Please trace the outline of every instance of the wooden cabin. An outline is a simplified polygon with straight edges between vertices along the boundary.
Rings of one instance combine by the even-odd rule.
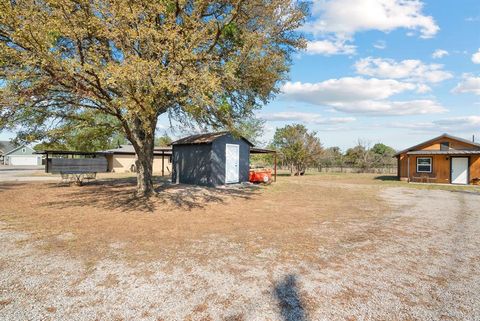
[[[411,182],[435,183],[454,184],[471,184],[480,185],[480,144],[471,141],[456,137],[446,134],[440,136],[404,150],[396,154],[398,162],[398,175],[399,179]]]

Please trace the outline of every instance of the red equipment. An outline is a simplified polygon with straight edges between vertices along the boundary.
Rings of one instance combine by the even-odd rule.
[[[255,183],[264,183],[268,184],[272,182],[272,174],[270,169],[257,169],[253,170],[250,170],[249,179],[250,182]]]

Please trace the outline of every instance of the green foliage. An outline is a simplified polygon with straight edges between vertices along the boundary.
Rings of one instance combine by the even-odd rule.
[[[304,40],[296,31],[303,21],[306,13],[306,5],[285,0],[263,1],[129,1],[51,0],[47,1],[0,2],[0,59],[3,63],[0,77],[7,82],[2,91],[2,114],[27,108],[33,113],[46,113],[51,117],[57,117],[57,112],[70,108],[87,108],[116,117],[129,140],[135,140],[132,130],[142,130],[152,136],[158,115],[168,113],[172,118],[187,125],[191,122],[212,125],[222,124],[234,130],[235,120],[248,116],[261,103],[267,102],[278,89],[278,83],[286,78],[292,52],[304,45]]]
[[[260,140],[263,135],[265,122],[264,120],[250,117],[238,121],[235,126],[235,133],[245,138],[255,145],[261,144]]]
[[[345,154],[345,163],[349,165],[354,167],[358,167],[362,168],[367,167],[368,160],[370,156],[369,153],[369,149],[364,146],[360,143],[358,145],[352,148],[347,149],[346,153]]]
[[[393,166],[396,163],[392,156],[396,153],[394,149],[384,144],[380,143],[375,144],[371,149],[366,142],[359,141],[357,145],[347,150],[343,158],[343,165],[364,169]]]
[[[155,141],[155,146],[160,146],[164,147],[169,145],[171,144],[173,140],[166,134],[165,134],[161,136],[156,138]]]
[[[41,142],[35,146],[37,149],[70,150],[91,152],[114,148],[127,142],[124,135],[119,129],[116,118],[107,115],[97,114],[87,110],[80,113],[76,113],[75,117],[68,117],[55,124],[53,127],[47,118],[44,122],[33,127],[27,126],[38,120],[32,119],[35,115],[27,112],[17,113],[16,120],[17,124],[24,124],[23,129],[17,133],[17,140],[30,142],[37,141]]]
[[[330,147],[325,149],[320,158],[319,163],[320,166],[330,166],[328,167],[337,166],[342,166],[342,165],[344,161],[344,156],[339,147]]]
[[[280,154],[281,161],[290,167],[292,174],[296,174],[306,170],[310,166],[314,166],[318,163],[323,152],[323,149],[320,141],[315,132],[308,132],[307,128],[303,125],[297,124],[292,125],[287,125],[282,128],[277,128],[274,137],[272,145]]]
[[[269,154],[251,154],[250,157],[250,162],[252,167],[273,167],[274,165],[274,158],[275,158],[274,154],[267,153]],[[264,148],[272,150],[276,150],[274,145],[273,144],[269,144]]]
[[[89,139],[92,135],[83,136],[85,127],[92,126],[91,119],[103,115],[115,118],[113,131],[120,131],[133,144],[138,155],[138,169],[139,189],[146,180],[148,191],[152,190],[151,173],[155,133],[158,117],[164,114],[186,126],[219,126],[234,130],[237,121],[252,116],[254,110],[270,100],[278,91],[279,83],[286,78],[294,50],[304,47],[305,42],[298,30],[304,20],[307,9],[304,3],[287,0],[257,1],[229,1],[191,0],[181,1],[79,0],[75,1],[50,0],[46,1],[0,1],[0,80],[4,85],[0,87],[0,129],[6,127],[24,133],[23,140],[32,141],[38,136],[56,138],[56,129],[69,127],[64,123],[73,118],[82,131],[77,136]],[[76,142],[80,149],[91,149],[93,145]],[[87,109],[96,116],[79,117]],[[100,127],[109,127],[106,122]]]
[[[39,143],[34,146],[33,149],[38,152],[40,151],[51,150],[56,150],[60,151],[64,150],[68,150],[68,147],[64,144],[57,142],[41,142],[43,143]]]
[[[396,151],[391,147],[381,143],[377,143],[372,147],[371,151],[375,154],[379,156],[386,157],[392,157],[395,155]]]

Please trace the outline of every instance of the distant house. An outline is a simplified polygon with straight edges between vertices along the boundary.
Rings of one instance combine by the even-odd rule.
[[[15,149],[15,145],[13,144],[9,141],[0,141],[0,164],[4,164],[4,158],[7,153],[14,149]]]
[[[215,186],[233,183],[249,182],[249,166],[250,150],[253,144],[243,137],[235,137],[228,132],[220,132],[218,133],[211,133],[188,136],[172,143],[173,151],[173,165],[172,182],[198,185]]]
[[[106,156],[108,163],[108,171],[120,173],[129,172],[135,172],[136,170],[135,166],[136,154],[133,145],[120,145],[118,148],[101,151],[106,154]],[[172,151],[171,147],[155,147],[154,150],[153,173],[171,174],[172,166]]]
[[[425,182],[455,184],[480,184],[480,144],[471,141],[445,134],[432,139],[399,152],[395,155],[398,160],[398,175],[400,179],[412,182]]]
[[[0,142],[0,153],[2,158],[1,160],[4,165],[21,166],[34,166],[42,164],[42,155],[35,154],[35,150],[30,147],[26,145],[17,146],[12,148],[12,144],[8,142]],[[5,152],[2,150],[8,150]]]

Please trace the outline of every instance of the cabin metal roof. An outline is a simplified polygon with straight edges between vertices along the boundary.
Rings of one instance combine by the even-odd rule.
[[[408,155],[480,155],[480,150],[444,150],[446,151],[438,150],[421,150],[419,151],[412,151],[405,153]]]
[[[213,142],[215,140],[226,135],[232,134],[231,133],[227,131],[222,131],[224,132],[219,132],[199,134],[188,136],[175,141],[170,144],[173,145],[183,145],[204,144],[209,144]],[[242,139],[246,142],[251,146],[253,146],[253,144],[245,138],[241,136],[238,138]]]
[[[469,140],[454,136],[444,133],[444,134],[416,145],[409,148],[403,150],[395,154],[394,156],[398,156],[402,154],[407,153],[407,154],[412,151],[427,144],[432,143],[440,139],[446,138],[469,144],[480,149],[480,144]],[[424,152],[426,151],[421,151]]]

